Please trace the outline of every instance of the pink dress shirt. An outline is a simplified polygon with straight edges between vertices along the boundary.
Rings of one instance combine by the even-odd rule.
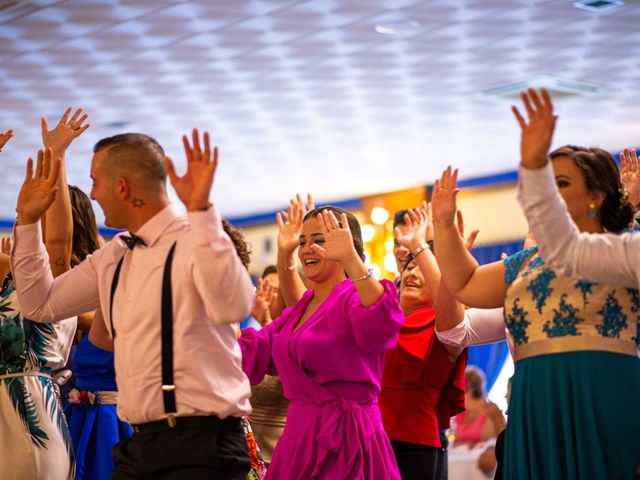
[[[215,206],[203,212],[189,212],[186,218],[174,205],[170,205],[144,224],[137,233],[147,244],[129,251],[118,236],[69,272],[53,280],[38,223],[16,227],[11,263],[24,316],[36,321],[56,321],[101,307],[109,329],[109,305],[111,285],[117,264],[124,257],[119,283],[114,297],[112,317],[116,335],[114,345],[116,378],[119,393],[118,416],[134,425],[165,418],[161,389],[161,288],[164,264],[171,245],[177,241],[172,271],[174,330],[174,371],[178,416],[204,415],[241,416],[250,413],[250,385],[242,369],[241,351],[236,339],[237,323],[249,314],[253,301],[253,287],[248,273],[237,255],[232,241],[225,233]]]

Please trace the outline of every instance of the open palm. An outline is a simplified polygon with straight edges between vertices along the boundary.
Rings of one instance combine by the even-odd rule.
[[[83,125],[89,116],[82,113],[83,109],[77,109],[73,116],[69,119],[72,109],[70,106],[64,113],[57,124],[53,129],[49,130],[48,122],[45,117],[41,117],[41,127],[43,143],[46,148],[50,148],[55,152],[59,154],[65,152],[72,142],[89,128],[89,124]]]
[[[353,238],[348,223],[346,215],[342,212],[340,223],[332,211],[324,210],[317,216],[320,229],[325,241],[323,245],[313,244],[311,248],[317,253],[328,260],[335,260],[344,264],[355,256],[357,257],[357,253],[353,244]]]
[[[47,149],[43,152],[41,149],[38,153],[35,175],[33,172],[33,160],[29,158],[27,164],[25,180],[19,193],[17,206],[18,218],[19,223],[24,224],[36,223],[44,214],[54,200],[57,191],[56,184],[60,169],[60,162],[59,158],[52,162],[52,153],[51,149]]]
[[[183,176],[178,176],[171,158],[166,157],[166,165],[170,181],[178,196],[189,211],[205,209],[209,204],[209,197],[218,163],[218,152],[217,147],[211,149],[209,133],[204,131],[203,142],[203,147],[201,147],[198,130],[193,128],[192,135],[192,146],[185,134],[183,138],[183,142],[187,159],[187,173]]]
[[[427,202],[423,202],[421,207],[416,209],[409,209],[405,215],[404,220],[407,228],[401,229],[396,226],[395,234],[397,241],[402,245],[411,250],[414,249],[416,244],[420,245],[427,240],[428,231],[432,231],[431,208]]]
[[[621,181],[629,192],[630,196],[630,200],[633,205],[638,205],[640,202],[640,166],[635,149],[624,148],[624,152],[620,153],[621,167]]]
[[[522,130],[521,139],[521,162],[524,167],[535,169],[543,167],[547,161],[547,156],[551,143],[557,118],[554,114],[553,104],[550,95],[545,89],[541,89],[539,94],[532,88],[520,94],[527,113],[526,121],[515,106],[511,108]]]
[[[435,181],[431,201],[431,206],[433,221],[435,224],[448,225],[453,224],[455,219],[457,208],[456,197],[458,192],[457,183],[458,169],[453,170],[449,165],[442,175],[440,179]]]

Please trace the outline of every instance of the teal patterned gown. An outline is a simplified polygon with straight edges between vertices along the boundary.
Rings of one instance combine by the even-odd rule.
[[[640,458],[640,361],[638,357],[638,338],[640,299],[637,290],[617,286],[597,284],[566,277],[547,267],[533,246],[504,260],[507,268],[505,280],[509,287],[505,301],[505,320],[514,340],[515,370],[508,412],[509,416],[505,439],[505,460],[504,479],[632,479]]]
[[[74,466],[71,440],[63,413],[50,374],[52,370],[63,367],[66,361],[76,327],[76,318],[50,324],[31,322],[21,316],[17,295],[9,277],[5,280],[0,296],[0,477],[4,480],[16,479],[51,480],[74,479]]]

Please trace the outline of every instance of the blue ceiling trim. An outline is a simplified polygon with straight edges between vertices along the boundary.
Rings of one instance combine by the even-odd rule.
[[[507,184],[508,183],[516,183],[518,179],[518,170],[513,170],[492,175],[472,178],[458,181],[458,188],[468,188]],[[232,217],[226,219],[237,227],[246,227],[270,223],[274,222],[277,211],[273,211],[249,216]],[[343,201],[330,203],[332,205],[347,209],[356,210],[362,208],[362,199],[349,199]],[[121,230],[105,227],[99,227],[99,233],[106,237],[112,237],[123,230]],[[0,219],[0,229],[13,230],[14,220]],[[620,163],[619,156],[621,152],[612,153],[617,163]],[[433,185],[428,185],[429,192],[431,192]],[[640,146],[636,148],[640,151]]]
[[[277,211],[273,211],[250,216],[238,217],[230,217],[225,219],[237,227],[246,227],[260,225],[260,224],[275,223],[275,218]],[[359,210],[362,206],[362,199],[350,199],[348,200],[319,204],[319,206],[326,205],[331,205],[350,210]]]
[[[501,173],[492,175],[461,180],[458,183],[458,188],[467,188],[494,185],[498,185],[508,183],[515,183],[518,179],[518,170]]]

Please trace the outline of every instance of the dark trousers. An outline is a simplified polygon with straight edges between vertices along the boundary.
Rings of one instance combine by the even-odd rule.
[[[398,466],[402,480],[446,480],[448,471],[447,466],[447,449],[405,442],[390,440]]]
[[[178,480],[182,479],[193,480],[208,479],[245,480],[250,467],[250,462],[246,440],[240,419],[231,417],[221,420],[216,417],[178,417],[176,427],[169,427],[166,421],[153,422],[134,427],[134,435],[113,447],[114,466],[112,480],[138,479],[145,480]]]

